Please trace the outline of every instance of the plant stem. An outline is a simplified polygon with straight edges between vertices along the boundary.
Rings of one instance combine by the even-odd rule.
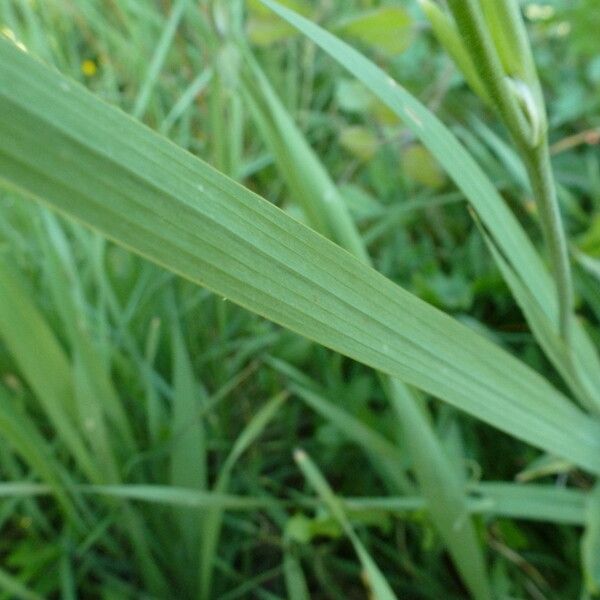
[[[573,307],[573,291],[572,277],[567,242],[556,194],[556,188],[550,160],[550,154],[546,136],[535,148],[523,148],[521,153],[525,163],[539,211],[542,228],[546,244],[548,248],[556,285],[559,308],[559,314],[560,334],[567,347],[569,342]]]
[[[449,0],[448,4],[466,46],[488,94],[512,135],[519,144],[531,145],[532,139],[532,126],[525,117],[517,99],[509,84],[501,61],[496,50],[494,41],[485,21],[481,8],[476,0]]]
[[[559,208],[550,158],[546,129],[545,109],[538,81],[522,29],[517,24],[518,13],[506,3],[500,3],[489,9],[503,27],[496,27],[497,36],[503,39],[506,45],[514,44],[521,53],[523,74],[529,79],[526,84],[535,98],[535,106],[527,119],[511,87],[499,54],[499,49],[485,20],[482,8],[487,3],[475,0],[449,0],[449,6],[481,78],[495,104],[499,114],[509,131],[526,166],[538,208],[544,237],[549,253],[556,285],[559,308],[559,326],[562,339],[568,347],[573,306],[572,280],[567,243]],[[506,52],[512,56],[510,62],[514,63],[519,59],[514,57],[514,49],[507,48]]]

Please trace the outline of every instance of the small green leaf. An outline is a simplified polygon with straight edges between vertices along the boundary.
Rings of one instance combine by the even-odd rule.
[[[414,35],[412,18],[405,9],[398,7],[383,7],[367,11],[343,21],[335,28],[338,33],[345,35],[368,45],[380,52],[392,55],[400,53],[406,50],[412,42]]]
[[[407,176],[414,181],[426,187],[437,189],[443,186],[446,181],[446,176],[439,164],[427,149],[422,144],[414,143],[402,152],[402,165]]]
[[[373,157],[377,150],[378,144],[377,138],[371,130],[362,126],[352,126],[345,128],[341,131],[339,141],[343,147],[357,158],[363,161],[367,161]]]
[[[247,23],[247,34],[249,41],[257,46],[266,47],[293,37],[296,35],[296,30],[288,24],[277,18],[272,12],[267,9],[257,0],[248,0],[247,4],[248,8],[249,16]],[[301,0],[282,0],[282,4],[292,9],[300,14],[307,15],[311,12],[310,7],[307,3]]]
[[[590,225],[586,232],[580,236],[577,242],[578,248],[584,253],[596,258],[600,258],[600,212],[590,218]]]

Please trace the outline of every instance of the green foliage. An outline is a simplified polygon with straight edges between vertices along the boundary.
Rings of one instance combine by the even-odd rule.
[[[521,20],[516,1],[267,0],[25,2],[5,0],[0,9],[0,598],[354,598],[589,598],[598,593],[600,411],[599,112],[594,1],[525,3]],[[575,293],[568,292],[551,236],[563,232],[558,206],[568,241]]]

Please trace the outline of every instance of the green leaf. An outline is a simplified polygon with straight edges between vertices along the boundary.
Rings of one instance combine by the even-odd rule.
[[[145,113],[149,103],[152,90],[163,66],[180,22],[186,8],[190,0],[178,0],[173,7],[168,19],[164,26],[162,34],[159,40],[149,66],[147,73],[137,97],[135,103],[132,113],[136,118],[142,118]]]
[[[0,431],[2,437],[23,460],[34,473],[46,482],[52,490],[65,513],[78,527],[84,527],[65,489],[65,483],[62,479],[62,473],[54,459],[51,448],[34,424],[17,410],[4,388],[0,386]]]
[[[447,14],[436,4],[431,0],[418,0],[422,8],[432,27],[434,33],[440,43],[453,60],[474,92],[486,103],[490,102],[488,93],[482,81],[479,76],[467,49],[464,44],[462,39],[452,18]]]
[[[300,30],[353,74],[397,114],[437,160],[470,202],[495,243],[518,276],[538,301],[543,302],[539,308],[545,313],[552,324],[552,328],[558,333],[559,327],[558,299],[552,279],[535,248],[493,184],[472,157],[435,115],[377,66],[347,44],[308,20],[282,7],[272,0],[260,0],[266,5]],[[573,347],[577,373],[587,373],[586,378],[579,383],[586,387],[586,393],[594,399],[595,409],[600,413],[600,358],[580,322],[573,321]],[[595,385],[589,387],[589,380],[594,380]]]
[[[343,528],[352,543],[364,569],[367,583],[374,597],[378,600],[395,600],[396,598],[385,578],[353,529],[346,515],[342,504],[316,466],[304,451],[298,449],[293,456],[310,485],[314,488],[333,516]]]
[[[259,105],[261,100],[271,107],[263,114],[257,114],[265,138],[277,160],[281,176],[293,190],[298,189],[298,182],[305,183],[298,196],[306,206],[314,206],[316,212],[323,215],[326,222],[351,225],[344,231],[332,227],[337,242],[363,260],[368,260],[364,244],[356,227],[351,220],[348,208],[341,202],[333,202],[337,188],[322,164],[283,107],[262,72],[255,66],[256,79],[262,84],[254,90],[253,105]],[[445,463],[440,465],[441,448],[424,414],[410,408],[400,412],[399,419],[406,430],[417,433],[413,438],[415,446],[413,465],[418,480],[428,482],[428,474],[433,473],[439,481],[441,472],[445,475],[446,487],[437,484],[421,486],[432,506],[431,515],[443,537],[467,586],[477,598],[486,599],[489,595],[484,560],[467,511],[461,482],[453,479],[453,470]],[[372,466],[381,473],[383,481],[405,491],[411,487],[402,468],[405,462],[400,454],[388,443],[355,419],[316,394],[300,390],[299,395],[346,435],[360,444],[372,458]],[[396,396],[401,384],[396,380],[389,385],[388,395],[392,404],[398,406],[415,401],[406,397],[408,390],[401,401]],[[298,158],[286,165],[281,157],[288,155]],[[269,115],[282,115],[272,120],[270,127],[264,127]],[[314,226],[319,227],[321,223],[314,220]],[[445,509],[437,510],[441,505]]]
[[[295,199],[302,208],[314,229],[335,241],[366,262],[368,258],[360,237],[345,206],[344,200],[322,164],[302,135],[279,99],[254,57],[243,49],[245,61],[244,83],[243,90],[251,111],[263,136],[270,147],[280,171],[284,176]]]
[[[284,553],[283,568],[286,585],[287,595],[289,600],[310,600],[310,594],[307,582],[303,572],[299,558],[295,554],[293,548],[285,548]]]
[[[407,147],[402,153],[402,164],[404,171],[409,178],[421,185],[435,189],[442,187],[446,181],[445,173],[440,168],[438,163],[427,149],[421,144],[415,143]]]
[[[409,389],[397,379],[391,379],[392,391],[390,395],[393,407],[402,425],[407,448],[414,465],[414,472],[421,491],[427,502],[427,508],[458,569],[474,598],[485,599],[492,597],[487,578],[485,561],[473,522],[470,516],[464,487],[454,471],[454,467],[439,441],[434,430],[419,413],[422,409]]]
[[[362,161],[367,161],[371,159],[377,150],[378,144],[378,140],[375,134],[368,128],[361,126],[349,126],[342,129],[339,136],[340,145],[357,158]]]
[[[561,488],[554,485],[541,485],[486,482],[468,487],[467,506],[469,511],[474,514],[481,514],[490,516],[575,525],[583,525],[586,519],[585,512],[589,494],[575,489]],[[380,511],[401,515],[426,508],[426,501],[423,497],[407,496],[398,497],[388,496],[380,498],[343,498],[343,505],[349,514],[366,511],[370,513]]]
[[[99,481],[101,476],[98,468],[75,422],[75,412],[72,385],[73,374],[66,355],[44,317],[34,304],[18,273],[4,258],[0,256],[0,282],[2,289],[0,296],[0,337],[16,363],[20,371],[33,392],[54,430],[76,461],[80,469],[92,480]],[[44,361],[39,361],[39,355],[44,356]]]
[[[19,600],[42,600],[43,597],[30,590],[16,577],[2,569],[0,569],[0,589],[10,595],[10,597]]]
[[[8,42],[0,41],[0,181],[7,187],[46,204],[82,222],[141,255],[249,309],[322,344],[424,390],[509,433],[600,474],[600,424],[582,413],[538,374],[485,339],[405,291],[347,253],[234,182],[22,52]]]
[[[288,394],[280,394],[265,404],[252,418],[238,437],[233,446],[230,453],[220,469],[218,477],[212,492],[217,495],[225,493],[229,485],[234,466],[244,452],[254,443],[278,412],[286,398]],[[200,598],[210,598],[213,572],[225,507],[216,506],[209,510],[204,518],[204,523],[202,543],[202,551],[200,557]]]
[[[296,35],[295,29],[279,19],[278,19],[257,0],[248,0],[247,4],[249,16],[247,22],[246,31],[249,41],[257,46],[267,47],[279,42],[284,41]],[[301,14],[307,15],[311,12],[310,7],[305,1],[299,0],[283,0],[283,4]]]
[[[121,499],[164,504],[193,509],[204,509],[217,508],[229,510],[252,511],[273,505],[273,501],[267,498],[255,498],[247,496],[237,496],[170,486],[134,484],[126,485],[98,485],[80,486],[76,488],[86,494],[104,496]]]
[[[594,491],[589,496],[586,507],[586,529],[582,541],[582,559],[587,588],[591,594],[600,594],[600,484],[596,484]]]
[[[172,486],[204,491],[207,485],[207,457],[204,422],[200,415],[203,403],[203,391],[195,379],[190,359],[184,341],[180,325],[176,322],[172,325],[173,387],[172,446],[170,461],[170,482]],[[199,552],[203,530],[203,523],[197,514],[182,508],[177,515],[180,537],[186,548],[189,557],[194,561],[199,560]],[[174,308],[171,314],[178,314]]]
[[[370,10],[346,19],[335,26],[337,32],[368,45],[380,52],[392,55],[405,51],[410,45],[414,36],[412,16],[404,9],[399,7],[381,7],[376,9]]]

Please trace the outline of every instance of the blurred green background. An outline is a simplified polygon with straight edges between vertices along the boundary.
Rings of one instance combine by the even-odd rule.
[[[314,496],[291,457],[297,447],[308,451],[339,496],[383,497],[400,495],[382,467],[387,448],[409,469],[400,428],[384,398],[379,379],[373,371],[296,336],[150,264],[82,228],[0,189],[0,591],[0,598],[303,598],[361,599],[368,596],[351,544]],[[562,383],[539,348],[491,258],[462,198],[429,154],[393,114],[324,55],[255,0],[244,3],[188,0],[1,0],[1,34],[302,220],[242,93],[240,59],[226,32],[240,29],[284,105],[339,186],[381,273],[507,348],[562,388]],[[548,105],[554,163],[563,211],[578,263],[575,275],[580,313],[600,344],[600,36],[600,9],[597,0],[522,2]],[[535,209],[522,170],[501,128],[467,87],[431,34],[416,1],[290,0],[286,3],[361,49],[441,117],[475,156],[536,240]],[[580,597],[579,528],[500,518],[491,513],[478,517],[479,533],[487,551],[494,587],[500,598],[567,599]],[[400,598],[465,598],[465,593],[421,504],[407,511],[374,510],[351,513],[354,526]],[[589,489],[590,479],[557,463],[523,471],[539,452],[428,398],[438,435],[465,481],[530,480]],[[214,493],[188,496],[181,487]]]

